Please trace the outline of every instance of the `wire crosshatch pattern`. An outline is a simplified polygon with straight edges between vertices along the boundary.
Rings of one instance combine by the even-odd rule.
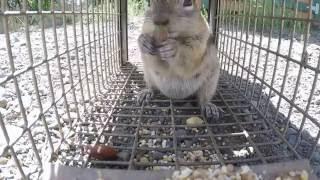
[[[127,62],[127,2],[110,0],[94,1],[63,1],[51,4],[52,9],[48,11],[42,10],[42,1],[39,0],[39,11],[29,11],[24,0],[22,10],[11,10],[7,9],[5,0],[1,0],[0,23],[4,29],[10,69],[10,75],[0,81],[0,85],[11,85],[15,90],[15,97],[20,108],[20,119],[24,122],[22,133],[13,138],[7,130],[9,123],[6,116],[0,115],[0,125],[6,144],[0,155],[12,158],[18,171],[23,178],[33,177],[35,173],[29,171],[24,159],[23,153],[16,151],[16,146],[27,141],[38,172],[42,172],[44,161],[58,162],[69,166],[82,167],[100,167],[114,169],[135,169],[152,170],[173,168],[177,169],[183,166],[198,167],[226,164],[260,164],[306,158],[313,160],[319,138],[319,119],[309,112],[313,96],[319,89],[319,61],[315,67],[307,62],[307,49],[312,23],[318,21],[311,18],[311,9],[307,19],[298,17],[298,0],[292,15],[287,17],[284,0],[277,9],[274,2],[268,11],[267,0],[255,1],[246,0],[242,1],[232,0],[211,1],[211,23],[219,53],[222,72],[217,92],[212,101],[225,111],[224,117],[218,121],[207,119],[202,115],[195,99],[179,100],[168,99],[158,92],[150,103],[137,106],[135,102],[136,93],[145,87],[140,60]],[[11,37],[10,21],[17,16],[22,20],[28,56],[24,66],[15,67],[15,52],[11,49],[13,41]],[[290,120],[294,113],[299,115],[298,137],[302,136],[305,124],[311,126],[317,131],[316,136],[309,140],[310,147],[304,148],[298,140],[292,144],[287,137],[287,132],[293,125]],[[97,160],[87,155],[83,150],[87,145],[105,144],[127,156],[111,161]],[[31,74],[30,82],[34,90],[33,96],[37,104],[35,108],[36,115],[32,117],[25,107],[20,85],[21,78],[27,74]],[[299,82],[306,71],[314,73],[312,86],[306,106],[302,107],[295,102],[296,97],[299,92]],[[30,20],[35,17],[40,19],[39,31],[42,41],[41,58],[35,58]],[[46,72],[50,103],[44,103],[39,87],[38,73],[41,68]],[[297,67],[296,85],[291,96],[285,95],[287,74],[292,66]],[[301,54],[297,58],[290,49],[294,42],[296,32],[301,30],[303,35]],[[290,47],[287,54],[283,54],[281,43],[285,32],[289,32]],[[203,118],[203,124],[192,127],[186,124],[186,119],[195,116]],[[38,139],[34,132],[37,126],[42,127],[42,131],[46,136],[45,141]],[[275,86],[276,80],[280,77],[283,83],[280,89]],[[285,69],[279,70],[279,62],[285,62]],[[275,46],[270,42],[274,37],[279,38]],[[52,127],[49,122],[50,116],[55,122],[56,126]],[[53,34],[51,41],[47,40],[49,31]],[[276,103],[270,101],[275,96],[279,98]],[[55,46],[54,51],[49,51],[47,46]],[[50,28],[46,28],[46,21],[51,22]],[[290,24],[291,31],[286,30],[286,24]],[[267,44],[263,43],[263,36],[267,38]],[[282,107],[288,107],[285,114]],[[268,69],[273,62],[273,69]]]

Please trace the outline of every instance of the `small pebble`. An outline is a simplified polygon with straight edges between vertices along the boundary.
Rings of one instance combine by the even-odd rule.
[[[230,172],[234,171],[234,166],[230,164],[226,166],[228,172]]]
[[[66,123],[70,123],[70,119],[72,123],[76,118],[77,120],[77,113],[73,112],[70,112],[70,118],[69,120],[68,114],[65,114],[62,116],[62,120]]]
[[[6,165],[9,160],[7,158],[1,157],[0,158],[0,165]]]
[[[199,151],[188,152],[188,154],[189,158],[193,161],[201,160],[203,157],[203,151],[199,150]]]
[[[151,131],[151,136],[155,136],[156,134],[156,132],[155,131]]]
[[[228,172],[228,170],[226,166],[222,166],[221,171],[222,173],[227,174]]]
[[[289,175],[293,177],[294,176],[296,176],[296,173],[294,171],[290,171],[289,174]]]
[[[150,131],[146,129],[142,129],[141,135],[142,134],[146,135],[150,134]]]
[[[150,155],[153,159],[158,161],[159,160],[163,158],[165,154],[161,152],[157,151],[154,151],[150,152]]]
[[[122,151],[117,154],[117,155],[120,160],[125,161],[129,161],[130,159],[130,153],[126,151]]]
[[[167,162],[172,162],[173,160],[174,159],[170,156],[165,155],[164,157],[163,155],[163,160]]]
[[[147,144],[146,139],[145,141],[144,139],[140,141],[140,145],[143,146]]]
[[[167,140],[163,140],[162,143],[162,148],[166,148],[167,146]]]
[[[241,174],[245,174],[249,172],[250,171],[250,167],[248,166],[242,166],[241,169]]]
[[[176,180],[180,179],[178,180],[183,179],[185,179],[191,175],[193,171],[189,168],[184,168],[182,169],[180,170],[182,171],[175,171],[173,174],[173,179],[178,179]]]
[[[77,106],[74,104],[70,104],[69,108],[70,112],[76,112],[77,110]]]
[[[227,165],[220,168],[199,169],[193,170],[189,169],[183,169],[180,171],[175,171],[172,176],[172,180],[210,180],[208,179],[217,180],[256,180],[259,178],[258,177],[250,168],[246,167],[240,168],[237,170],[231,165]],[[241,172],[247,172],[245,173],[239,173]]]
[[[5,98],[0,99],[0,108],[6,109],[8,102]],[[1,98],[1,97],[0,97]]]
[[[149,161],[147,157],[142,157],[141,159],[140,157],[140,162],[143,163],[149,163]]]
[[[206,177],[208,177],[209,172],[203,169],[196,169],[192,174],[192,175],[194,179],[200,179],[198,180],[202,179],[201,180],[206,179]]]

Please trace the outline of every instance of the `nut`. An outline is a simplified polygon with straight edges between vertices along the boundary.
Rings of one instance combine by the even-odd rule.
[[[168,28],[165,26],[156,26],[154,32],[154,34],[153,35],[157,45],[158,44],[159,44],[163,42],[168,39]]]
[[[186,120],[186,124],[189,126],[195,126],[203,124],[204,122],[201,118],[197,117],[192,117]]]
[[[91,157],[100,160],[113,160],[117,159],[117,155],[118,153],[114,148],[106,146],[107,145],[97,145],[93,147],[91,146],[86,146],[84,149],[86,153],[90,154]]]

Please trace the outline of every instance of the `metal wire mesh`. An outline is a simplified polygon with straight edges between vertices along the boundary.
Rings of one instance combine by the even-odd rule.
[[[231,163],[240,164],[252,164],[272,162],[279,160],[301,158],[291,146],[287,149],[285,139],[263,116],[261,112],[255,109],[241,93],[232,85],[223,81],[226,77],[222,78],[217,95],[212,101],[226,111],[225,117],[220,122],[214,122],[205,119],[200,112],[200,108],[192,105],[197,100],[170,100],[159,94],[147,105],[137,108],[135,101],[135,91],[144,86],[143,76],[139,71],[135,71],[135,67],[126,66],[117,80],[111,83],[110,92],[99,101],[87,116],[87,121],[79,124],[77,132],[82,140],[81,144],[74,144],[72,149],[76,149],[71,159],[68,147],[64,156],[59,160],[69,165],[111,168],[138,169],[159,169],[178,168],[182,166],[205,166]],[[128,152],[129,157],[125,160],[121,159],[114,161],[101,161],[85,156],[79,159],[74,157],[78,156],[81,152],[82,147],[93,143],[106,144],[122,152]],[[198,116],[205,120],[205,124],[192,127],[186,124],[186,119],[192,116]],[[145,157],[149,161],[142,161]]]
[[[207,120],[200,112],[200,108],[194,105],[195,99],[179,100],[169,99],[158,93],[150,103],[136,106],[135,95],[145,86],[140,62],[127,62],[128,55],[127,36],[127,2],[110,0],[92,1],[51,1],[51,10],[43,10],[45,4],[40,0],[36,11],[28,9],[26,0],[22,2],[21,9],[10,9],[6,1],[2,0],[0,11],[1,28],[3,26],[6,48],[5,63],[9,67],[8,74],[0,80],[0,85],[14,89],[13,96],[18,108],[16,117],[12,119],[0,112],[0,125],[4,140],[1,147],[0,156],[10,159],[15,165],[14,173],[19,172],[22,178],[33,178],[43,170],[43,162],[58,162],[69,166],[84,167],[99,167],[115,169],[139,169],[150,170],[176,168],[183,166],[200,167],[232,163],[237,164],[264,164],[272,162],[308,158],[317,163],[315,156],[318,152],[319,128],[319,115],[311,113],[311,109],[318,108],[313,97],[320,92],[319,82],[320,62],[319,50],[314,52],[318,59],[313,64],[307,61],[312,23],[320,21],[311,18],[312,11],[309,7],[306,17],[299,17],[297,0],[288,15],[285,0],[277,5],[275,0],[250,1],[230,0],[211,1],[210,23],[216,38],[222,72],[217,93],[212,102],[224,109],[225,113],[224,118],[218,121]],[[97,144],[105,144],[121,153],[122,157],[112,161],[95,160],[83,151],[84,146]],[[20,19],[24,31],[23,48],[15,52],[15,35],[12,31],[12,21]],[[206,123],[192,128],[186,124],[186,119],[193,116],[200,116]],[[292,47],[296,41],[296,34],[300,29],[303,35],[300,52],[293,52]],[[300,86],[305,74],[312,75],[312,86],[302,91]],[[309,94],[303,104],[298,103],[296,99],[299,93]],[[296,130],[296,141],[292,142],[288,137],[294,126]],[[20,51],[25,51],[27,61],[18,62]],[[22,84],[25,80],[34,91],[28,94]],[[20,121],[21,131],[12,132],[12,125]],[[40,19],[38,29],[34,30],[31,23],[34,18]],[[294,88],[286,86],[287,78],[295,78]],[[286,32],[289,47],[282,47]],[[305,134],[305,127],[311,127],[314,134]],[[298,71],[294,77],[288,77],[288,71]],[[26,105],[26,96],[32,99],[31,105]],[[40,45],[36,45],[36,35],[41,39]],[[21,144],[26,150],[21,152]],[[46,134],[44,138],[38,134]]]
[[[0,117],[1,131],[1,148],[0,157],[4,157],[10,160],[0,173],[2,178],[18,178],[20,173],[22,178],[35,178],[37,172],[41,172],[43,162],[49,161],[59,150],[62,143],[67,140],[75,126],[90,104],[92,104],[102,92],[108,82],[119,72],[120,60],[123,56],[121,52],[122,45],[120,31],[120,1],[50,1],[51,9],[44,9],[44,1],[38,1],[38,10],[29,9],[27,0],[22,1],[20,8],[10,9],[9,1],[2,0],[0,12],[1,26],[4,32],[3,39],[7,53],[1,57],[5,60],[3,69],[7,74],[0,81],[0,85],[12,91],[12,98],[16,101],[15,118],[1,113]],[[16,39],[15,35],[20,32],[15,33],[13,29],[17,21],[22,30],[22,39]],[[11,170],[5,168],[14,165],[18,168]],[[38,25],[31,25],[33,21],[38,21]],[[14,45],[21,44],[20,49]],[[45,133],[45,141],[41,135]],[[32,90],[27,93],[26,88]]]

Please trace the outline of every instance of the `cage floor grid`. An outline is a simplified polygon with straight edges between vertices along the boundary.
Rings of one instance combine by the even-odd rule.
[[[182,166],[201,167],[231,163],[237,165],[247,164],[252,165],[299,159],[299,155],[285,139],[273,126],[271,122],[262,115],[240,91],[233,87],[222,74],[217,92],[212,102],[222,108],[225,112],[224,117],[218,120],[207,119],[202,115],[199,107],[195,105],[196,99],[178,100],[169,99],[157,92],[150,103],[137,106],[135,101],[137,93],[144,88],[143,74],[134,65],[126,65],[108,82],[109,86],[103,96],[91,108],[82,122],[78,122],[75,131],[76,135],[74,141],[62,146],[57,160],[68,166],[105,168],[112,169],[147,170],[176,169]],[[103,144],[118,151],[117,159],[108,160],[94,159],[83,151],[84,147],[97,144]],[[191,117],[200,117],[204,123],[194,126],[187,125],[186,120]]]

